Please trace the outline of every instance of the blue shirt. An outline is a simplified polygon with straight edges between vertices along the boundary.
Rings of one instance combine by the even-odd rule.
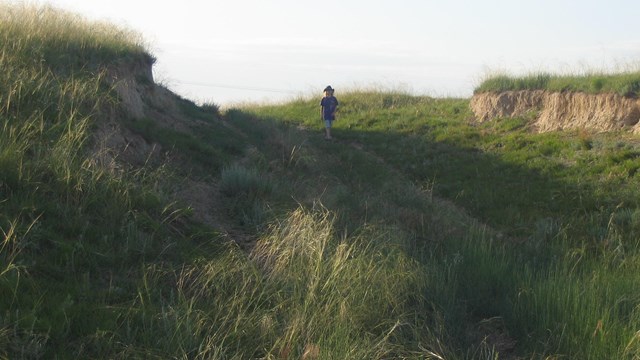
[[[335,112],[337,108],[338,104],[338,101],[336,97],[332,96],[327,96],[329,97],[323,97],[320,104],[322,106],[323,110],[323,118],[326,120],[335,120]]]

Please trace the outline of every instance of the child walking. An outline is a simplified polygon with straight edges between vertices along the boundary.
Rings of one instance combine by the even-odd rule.
[[[335,119],[335,115],[338,107],[338,100],[333,96],[334,90],[331,86],[327,86],[324,90],[324,96],[321,101],[321,116],[324,121],[325,125],[325,139],[330,140],[332,139],[331,134],[331,130],[332,124]]]

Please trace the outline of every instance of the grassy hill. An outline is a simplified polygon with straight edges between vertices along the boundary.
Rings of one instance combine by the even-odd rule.
[[[323,141],[317,99],[298,99],[282,105],[247,106],[220,112],[214,104],[199,106],[171,94],[134,70],[154,60],[135,34],[104,24],[95,24],[56,9],[0,5],[0,63],[5,70],[0,86],[0,358],[289,359],[501,359],[526,358],[635,359],[640,356],[639,196],[640,142],[626,134],[528,133],[525,119],[505,119],[481,125],[473,125],[467,99],[436,99],[389,91],[337,92],[341,107],[332,142]]]
[[[432,201],[448,200],[487,227],[480,237],[465,224],[454,225],[443,241],[434,241],[431,232],[421,236],[432,257],[421,261],[437,266],[439,272],[445,273],[449,296],[436,302],[447,318],[456,315],[479,328],[494,321],[509,331],[487,334],[484,340],[517,341],[515,353],[525,358],[564,356],[571,358],[636,358],[638,354],[638,237],[640,213],[637,192],[639,181],[637,170],[640,164],[640,141],[624,133],[590,134],[584,131],[537,134],[528,132],[526,118],[501,119],[478,126],[471,121],[467,100],[420,98],[403,93],[345,93],[340,98],[343,105],[335,134],[340,140],[372,155],[430,194]],[[309,100],[278,106],[257,107],[254,111],[261,116],[313,127],[319,126],[311,111],[317,101]],[[457,323],[458,339],[468,337]],[[476,351],[461,357],[485,358]],[[501,358],[513,354],[503,351]],[[449,324],[449,330],[457,328],[455,324]],[[464,232],[456,237],[456,230]]]
[[[582,92],[590,94],[613,93],[623,96],[637,98],[640,93],[640,71],[635,70],[616,73],[594,72],[581,75],[561,74],[554,74],[546,72],[534,73],[523,76],[513,76],[505,74],[498,74],[487,77],[475,90],[474,93],[495,92],[527,90],[543,90],[553,92],[561,92],[565,91]]]

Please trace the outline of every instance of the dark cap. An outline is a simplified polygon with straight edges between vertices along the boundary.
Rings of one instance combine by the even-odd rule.
[[[330,91],[334,91],[334,90],[330,85],[326,87],[323,91],[323,92]]]

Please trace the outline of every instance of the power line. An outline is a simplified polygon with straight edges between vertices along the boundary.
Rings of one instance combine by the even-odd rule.
[[[210,83],[197,82],[181,81],[177,81],[175,82],[184,85],[189,85],[205,87],[224,88],[228,89],[243,90],[255,91],[268,92],[280,93],[291,94],[297,94],[297,92],[287,90],[271,88],[260,87],[250,86],[241,86],[224,84]]]

